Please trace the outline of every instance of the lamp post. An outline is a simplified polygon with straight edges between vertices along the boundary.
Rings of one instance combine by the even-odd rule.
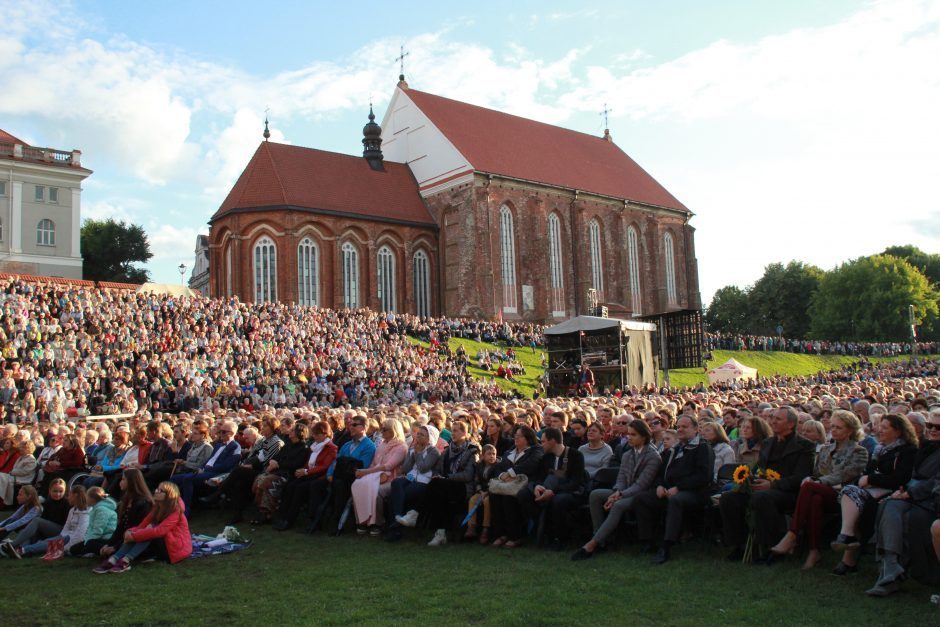
[[[187,267],[185,263],[179,263],[181,264],[177,268],[180,274],[181,280],[181,286],[184,285],[184,275],[186,271]]]

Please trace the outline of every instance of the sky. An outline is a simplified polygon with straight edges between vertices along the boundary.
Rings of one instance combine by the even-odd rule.
[[[929,252],[940,252],[940,114],[940,0],[851,0],[608,2],[359,2],[354,5],[308,1],[256,3],[231,0],[128,2],[117,0],[0,0],[0,127],[32,145],[83,150],[83,165],[95,171],[82,186],[83,219],[112,217],[143,225],[155,256],[147,266],[156,282],[177,282],[180,262],[192,268],[196,235],[203,232],[260,141],[266,110],[274,141],[361,155],[361,133],[371,99],[380,121],[397,82],[399,46],[404,46],[407,81],[414,88],[596,135],[603,134],[605,104],[614,141],[693,211],[703,303],[722,285],[750,286],[770,263],[798,260],[827,269],[894,244],[914,244]]]

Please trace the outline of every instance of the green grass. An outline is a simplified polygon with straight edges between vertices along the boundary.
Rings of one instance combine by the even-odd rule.
[[[188,624],[237,625],[274,624],[372,625],[380,623],[405,624],[611,625],[636,624],[829,624],[916,625],[930,623],[938,610],[927,603],[932,590],[914,582],[905,583],[901,592],[887,599],[871,599],[862,593],[876,578],[874,562],[866,555],[859,574],[838,579],[828,574],[837,557],[828,551],[818,569],[803,574],[794,560],[770,567],[726,563],[723,550],[697,540],[674,549],[675,561],[654,568],[630,546],[622,546],[585,562],[571,563],[568,551],[562,554],[526,547],[512,551],[463,544],[434,548],[424,546],[431,532],[416,530],[392,546],[379,539],[348,534],[337,538],[252,528],[246,524],[238,527],[254,544],[242,553],[198,559],[173,566],[158,563],[138,565],[122,575],[92,575],[93,560],[70,558],[50,564],[35,558],[1,562],[4,574],[4,624]],[[196,532],[217,533],[225,523],[219,512],[197,513],[193,527]]]
[[[707,362],[709,368],[722,364],[732,357],[744,365],[758,369],[758,374],[762,376],[778,375],[797,376],[805,376],[842,367],[857,361],[858,357],[830,355],[810,355],[771,351],[733,351],[715,350],[713,354],[713,359]],[[701,383],[707,384],[707,377],[702,369],[679,369],[670,371],[670,382],[673,387],[692,387]],[[870,360],[876,363],[901,360],[909,358],[905,356],[889,358],[871,358]]]
[[[544,371],[541,365],[541,356],[546,353],[544,349],[539,348],[533,353],[530,347],[515,347],[517,359],[525,369],[525,373],[517,375],[513,381],[501,378],[496,378],[494,373],[477,367],[476,354],[481,348],[489,351],[496,350],[504,351],[505,347],[495,344],[480,342],[462,338],[450,338],[449,347],[454,350],[463,345],[471,364],[468,369],[471,375],[479,379],[493,379],[504,390],[517,391],[526,398],[531,398],[538,382]],[[428,343],[409,336],[408,341],[414,344],[429,347]]]

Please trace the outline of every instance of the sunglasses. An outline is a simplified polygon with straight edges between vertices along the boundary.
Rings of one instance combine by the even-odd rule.
[[[929,422],[925,424],[926,429],[933,430],[940,430],[940,423],[929,423]]]
[[[614,423],[619,426],[627,426],[629,423],[625,421],[621,421]]]
[[[662,425],[662,421],[657,419],[658,420],[652,420],[650,423],[651,426],[660,426]]]

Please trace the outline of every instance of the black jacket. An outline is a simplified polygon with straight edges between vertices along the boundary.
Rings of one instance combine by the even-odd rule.
[[[278,467],[276,474],[289,480],[294,478],[294,472],[299,469],[305,467],[310,455],[310,451],[307,444],[302,441],[295,443],[288,442],[272,459],[278,463]]]
[[[532,445],[527,448],[520,457],[517,458],[515,462],[509,460],[508,457],[503,457],[502,461],[498,464],[499,470],[497,475],[512,469],[516,475],[523,474],[530,478],[537,477],[541,467],[541,460],[544,454],[543,449],[538,445]]]
[[[668,450],[663,456],[663,461],[656,484],[667,489],[675,487],[683,491],[705,490],[712,484],[714,469],[714,450],[704,439],[697,438],[686,445],[679,444]]]
[[[798,492],[804,478],[811,475],[814,468],[816,451],[813,443],[794,432],[782,442],[775,436],[765,439],[761,444],[761,448],[758,460],[758,466],[762,469],[773,469],[781,475],[781,479],[773,482],[772,488],[787,492]]]
[[[895,490],[909,481],[912,475],[917,454],[917,447],[912,444],[908,443],[884,452],[880,456],[871,458],[867,467],[866,472],[869,478],[869,484],[874,487]]]
[[[547,487],[556,493],[570,493],[574,494],[582,492],[585,486],[587,478],[583,454],[577,449],[567,445],[559,463],[559,457],[553,454],[544,454],[541,459],[539,473],[536,483]],[[557,479],[550,479],[555,475]],[[558,467],[556,472],[556,462]]]

